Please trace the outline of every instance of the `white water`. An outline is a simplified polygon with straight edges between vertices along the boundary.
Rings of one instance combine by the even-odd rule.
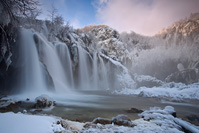
[[[39,45],[39,50],[42,54],[41,53],[42,62],[46,65],[47,69],[51,76],[53,80],[55,86],[56,92],[61,93],[70,91],[69,84],[69,80],[68,82],[67,77],[65,73],[65,70],[57,53],[56,48],[53,44],[47,41],[41,36],[38,35],[40,40]]]
[[[74,81],[72,68],[72,64],[71,59],[70,52],[67,45],[63,43],[58,42],[56,45],[56,49],[60,59],[65,71],[65,73],[67,77],[67,79],[71,88],[74,88]]]
[[[108,72],[105,66],[103,59],[99,56],[100,63],[101,73],[100,71],[101,77],[101,81],[102,83],[101,84],[104,89],[108,89],[109,88],[108,81],[107,72]]]
[[[96,90],[98,87],[98,60],[96,51],[93,55],[93,73],[92,71],[93,75],[93,86]]]
[[[89,62],[87,56],[88,56],[86,51],[80,46],[78,46],[78,51],[79,63],[78,70],[78,74],[79,88],[80,88],[84,90],[90,89],[91,85],[90,78],[91,77],[89,73],[89,70],[91,70],[91,68],[89,68]]]
[[[42,72],[41,66],[38,55],[36,47],[33,39],[32,32],[28,30],[22,30],[21,33],[22,38],[21,39],[19,46],[20,53],[19,58],[19,63],[23,65],[23,69],[21,73],[20,82],[20,86],[19,84],[20,90],[24,93],[28,93],[26,92],[33,93],[41,93],[47,91],[47,87],[45,83],[44,76],[44,72]]]
[[[78,89],[85,90],[95,90],[106,89],[109,87],[107,74],[108,72],[103,60],[96,51],[92,58],[89,53],[78,44],[78,64],[77,69],[73,71],[72,66],[71,54],[69,49],[67,45],[63,43],[57,41],[52,44],[52,43],[46,40],[47,39],[40,34],[36,33],[34,34],[32,31],[23,29],[21,32],[21,39],[19,51],[20,54],[19,63],[23,65],[23,69],[21,71],[22,74],[20,78],[21,80],[21,85],[19,86],[22,92],[37,93],[35,94],[48,93],[49,91],[49,82],[53,84],[55,89],[56,93],[71,94],[75,89],[75,85]],[[35,42],[34,37],[36,38],[37,42]],[[76,75],[74,75],[75,71],[77,71]]]

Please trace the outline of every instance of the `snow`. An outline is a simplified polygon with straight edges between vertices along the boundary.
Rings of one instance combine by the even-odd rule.
[[[46,116],[31,115],[18,113],[17,114],[11,113],[13,112],[10,112],[6,113],[0,113],[0,132],[3,133],[50,133],[59,132],[65,129],[60,126],[62,125],[54,124],[58,119],[54,117]]]
[[[140,117],[141,118],[133,121],[132,122],[135,126],[133,127],[117,126],[113,124],[109,124],[105,125],[97,124],[96,127],[94,127],[92,126],[84,130],[85,133],[96,132],[96,133],[105,132],[131,132],[136,133],[145,132],[149,133],[160,132],[179,133],[183,133],[183,128],[187,129],[187,130],[192,132],[195,133],[199,132],[198,127],[195,126],[178,118],[176,118],[170,114],[176,111],[174,109],[172,106],[167,106],[163,109],[162,109],[158,107],[153,107],[148,110],[145,111],[139,115]]]
[[[145,87],[141,87],[137,89],[129,89],[125,88],[119,91],[117,90],[112,93],[116,94],[133,95],[137,95],[146,97],[150,97],[167,98],[171,98],[171,100],[175,100],[179,101],[187,99],[192,99],[199,100],[199,84],[195,83],[195,84],[186,85],[181,83],[177,83],[171,82],[172,83],[167,83],[159,87],[155,87],[149,88]]]
[[[136,84],[134,80],[132,79],[130,74],[129,73],[127,68],[119,62],[114,60],[111,58],[101,53],[100,54],[101,56],[107,59],[112,63],[119,68],[122,68],[122,73],[118,74],[117,77],[119,81],[121,86],[124,88],[135,88],[136,86]]]
[[[156,82],[162,84],[164,83],[162,81],[157,79],[157,78],[147,75],[140,75],[134,74],[134,79],[135,77],[136,81],[140,82],[145,81],[149,81]]]
[[[199,85],[198,83],[187,85],[180,83],[176,83],[170,82],[172,83],[167,83],[159,87],[155,87],[149,88],[145,87],[141,87],[137,89],[129,89],[125,88],[119,91],[117,90],[112,93],[116,94],[133,95],[137,95],[147,97],[151,97],[166,98],[170,98],[171,100],[175,100],[179,101],[187,99],[192,99],[199,100]]]
[[[85,127],[83,126],[87,123],[83,123],[66,120],[62,120],[61,121],[65,121],[67,127],[63,128],[61,124],[57,124],[57,121],[60,121],[60,120],[59,118],[52,116],[45,116],[33,115],[18,113],[15,114],[11,112],[5,113],[0,113],[0,132],[3,133],[27,133],[25,132],[32,133],[43,133],[66,132],[77,132],[90,133],[113,132],[132,132],[136,133],[145,132],[149,133],[158,132],[181,133],[183,133],[183,129],[185,129],[189,131],[194,133],[198,133],[199,131],[199,127],[193,125],[187,122],[175,117],[172,115],[175,111],[173,107],[171,106],[167,106],[163,109],[162,109],[158,107],[152,107],[148,110],[146,110],[140,114],[139,115],[139,119],[132,121],[128,121],[134,125],[136,125],[132,127],[124,126],[120,126],[112,124],[100,125],[102,124],[92,124],[91,126]]]

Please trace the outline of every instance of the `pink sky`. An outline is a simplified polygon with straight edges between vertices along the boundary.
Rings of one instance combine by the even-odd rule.
[[[112,27],[116,29],[120,32],[127,31],[127,32],[134,31],[141,34],[146,35],[152,35],[156,33],[162,29],[167,27],[176,21],[189,16],[192,13],[199,12],[199,0],[99,0],[98,10],[96,15],[99,20],[103,23]]]

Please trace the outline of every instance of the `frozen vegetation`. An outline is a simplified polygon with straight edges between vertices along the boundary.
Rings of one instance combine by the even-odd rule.
[[[171,100],[182,101],[188,99],[199,100],[199,84],[197,83],[189,85],[186,85],[181,83],[177,83],[171,82],[172,83],[168,83],[161,85],[163,86],[154,87],[150,88],[146,87],[141,87],[137,89],[129,89],[125,88],[119,91],[118,90],[112,93],[118,94],[131,95],[136,95],[146,97],[150,97],[165,98]]]

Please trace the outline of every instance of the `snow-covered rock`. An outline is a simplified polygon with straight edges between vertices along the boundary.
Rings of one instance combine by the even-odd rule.
[[[53,106],[55,102],[54,101],[54,100],[47,95],[42,95],[35,98],[36,105],[35,103],[36,108],[44,108]]]
[[[157,79],[157,78],[147,75],[140,75],[134,74],[134,79],[137,85],[137,88],[145,86],[145,87],[149,87],[160,86],[163,84],[163,81]]]
[[[130,119],[127,115],[121,114],[117,116],[112,118],[112,122],[117,125],[122,126],[127,126],[132,127],[136,125],[132,124]]]
[[[149,133],[158,132],[180,133],[182,133],[186,131],[195,133],[199,132],[199,128],[187,122],[173,116],[173,114],[175,111],[173,107],[171,106],[167,106],[163,109],[162,109],[158,107],[153,107],[148,110],[145,111],[138,116],[141,118],[133,121],[127,121],[135,126],[131,127],[123,126],[119,126],[111,124],[108,124],[104,125],[98,124],[95,126],[86,127],[83,131],[83,132],[88,133],[97,132],[95,133],[106,132],[131,132],[136,133],[145,132]]]
[[[172,100],[176,100],[179,101],[189,99],[194,99],[198,100],[199,98],[199,84],[195,83],[196,84],[186,85],[181,83],[177,83],[171,82],[172,83],[168,83],[161,85],[163,86],[149,88],[145,87],[141,87],[137,89],[123,89],[119,91],[119,90],[112,92],[115,94],[132,95],[136,95],[146,97],[153,97],[164,98]]]
[[[187,84],[190,84],[198,82],[199,78],[198,69],[186,69],[173,73],[166,78],[166,80],[165,78],[166,82],[177,82],[177,83],[179,82]]]

